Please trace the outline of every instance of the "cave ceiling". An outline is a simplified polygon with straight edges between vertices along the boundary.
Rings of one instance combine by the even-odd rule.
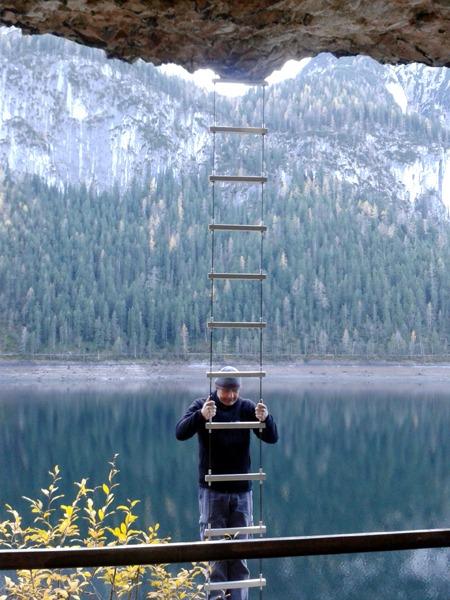
[[[0,25],[19,27],[25,34],[54,34],[86,46],[103,49],[109,57],[131,62],[140,59],[158,65],[170,63],[180,65],[191,73],[201,68],[209,68],[222,78],[263,79],[290,59],[300,60],[327,51],[337,57],[361,55],[369,56],[381,63],[397,64],[420,63],[435,67],[450,66],[450,0],[303,0],[283,0],[276,2],[264,0],[172,0],[26,0],[0,1]]]

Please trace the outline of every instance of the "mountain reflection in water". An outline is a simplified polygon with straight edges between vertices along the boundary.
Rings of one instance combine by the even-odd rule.
[[[266,384],[264,397],[280,428],[280,442],[275,446],[263,445],[263,465],[268,478],[263,487],[264,520],[268,537],[275,537],[439,528],[448,527],[450,512],[450,407],[448,393],[431,386],[400,387],[311,385],[302,387],[290,384]],[[105,482],[112,457],[118,453],[118,499],[140,499],[138,526],[143,529],[160,522],[160,533],[176,541],[198,540],[198,516],[196,483],[197,441],[176,442],[173,427],[192,398],[208,393],[209,384],[178,381],[171,383],[160,382],[82,386],[14,386],[1,388],[0,417],[0,492],[1,520],[6,518],[5,502],[30,517],[22,496],[38,497],[41,489],[50,483],[48,472],[58,464],[63,478],[60,488],[70,502],[75,495],[74,482],[88,476],[92,486]],[[263,564],[267,598],[290,598],[310,600],[441,599],[450,597],[448,577],[450,550],[430,550],[265,560]],[[258,400],[258,390],[247,384],[241,395]],[[254,466],[258,466],[259,445],[254,438]],[[258,508],[258,493],[255,489],[255,504]]]

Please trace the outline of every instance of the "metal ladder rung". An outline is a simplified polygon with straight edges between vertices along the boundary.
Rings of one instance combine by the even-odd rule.
[[[267,231],[267,226],[263,225],[252,225],[230,224],[209,224],[209,230],[212,231],[220,230],[221,231],[234,231],[263,232]]]
[[[208,276],[209,279],[230,279],[253,280],[259,280],[261,281],[266,279],[266,274],[256,273],[209,273]]]
[[[235,581],[217,582],[209,582],[204,584],[204,589],[208,591],[230,589],[250,588],[261,587],[266,587],[266,579],[261,577],[257,579],[251,579]]]
[[[268,134],[268,128],[262,127],[244,127],[222,126],[210,126],[210,133],[230,133],[245,134],[264,135]]]
[[[239,527],[223,528],[207,528],[204,532],[205,537],[224,536],[228,535],[233,537],[240,534],[250,534],[248,535],[257,534],[264,535],[266,532],[266,526],[262,525],[258,525],[256,526]]]
[[[220,182],[225,182],[248,183],[260,183],[262,184],[267,182],[267,177],[263,176],[239,176],[217,175],[211,175],[209,179],[211,183]]]
[[[223,482],[246,481],[266,481],[266,474],[261,472],[255,472],[257,473],[227,474],[205,475],[205,482],[209,483],[216,482]]]
[[[207,323],[207,328],[254,328],[263,329],[266,327],[266,323],[262,322],[240,322],[218,321],[211,321]]]
[[[263,422],[257,421],[253,421],[245,422],[247,421],[227,422],[215,422],[209,421],[205,423],[206,429],[216,430],[220,429],[264,429],[267,425]]]
[[[233,377],[246,377],[250,378],[255,377],[265,377],[266,373],[263,371],[238,371],[233,373]],[[208,378],[214,378],[223,377],[224,374],[223,371],[211,371],[206,374]]]
[[[214,78],[212,83],[225,84],[240,84],[248,86],[266,87],[269,83],[265,80],[253,80],[249,79],[229,78]]]

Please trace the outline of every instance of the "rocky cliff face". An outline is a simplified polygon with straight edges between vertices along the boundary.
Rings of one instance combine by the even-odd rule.
[[[51,38],[22,38],[17,31],[2,30],[0,117],[1,122],[0,153],[3,162],[15,173],[34,172],[55,185],[87,183],[101,190],[116,184],[123,189],[135,178],[141,179],[145,170],[156,172],[171,163],[178,163],[179,167],[197,155],[197,149],[203,147],[207,130],[199,128],[198,121],[205,117],[193,107],[180,113],[165,87],[157,84],[160,78],[154,67],[143,65],[132,66],[107,61],[102,52],[86,50],[74,44]]]
[[[101,191],[117,185],[120,190],[171,167],[176,175],[205,164],[210,171],[210,136],[208,128],[212,121],[213,96],[187,82],[166,76],[152,66],[141,62],[131,65],[105,59],[104,53],[49,36],[24,37],[16,30],[0,28],[0,161],[15,174],[33,173],[58,186],[85,184]],[[267,164],[274,182],[287,186],[294,170],[315,173],[324,172],[338,181],[346,181],[365,190],[373,189],[415,202],[425,195],[438,207],[443,205],[450,209],[450,76],[448,70],[414,65],[403,67],[384,67],[367,58],[337,59],[330,55],[321,55],[308,63],[295,79],[269,87],[267,95],[270,154],[280,157]],[[222,98],[220,104],[222,114],[254,110],[255,102],[251,95],[243,99]]]
[[[364,57],[337,60],[329,55],[323,55],[309,63],[303,75],[311,84],[313,88],[323,79],[338,81],[347,80],[355,89],[370,91],[366,101],[365,111],[386,111],[386,115],[393,110],[392,116],[381,117],[378,126],[362,128],[358,119],[352,123],[351,118],[347,119],[346,135],[318,136],[319,151],[328,155],[326,162],[336,177],[370,189],[383,190],[387,193],[414,202],[425,195],[432,199],[436,206],[444,205],[450,211],[450,149],[448,137],[450,113],[450,74],[447,69],[434,69],[415,64],[401,67],[382,66]],[[336,97],[335,102],[352,104],[355,100]]]

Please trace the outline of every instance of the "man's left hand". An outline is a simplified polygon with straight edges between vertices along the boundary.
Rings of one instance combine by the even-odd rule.
[[[269,413],[267,408],[264,403],[261,400],[256,406],[255,413],[256,417],[259,421],[264,422],[266,419]]]

